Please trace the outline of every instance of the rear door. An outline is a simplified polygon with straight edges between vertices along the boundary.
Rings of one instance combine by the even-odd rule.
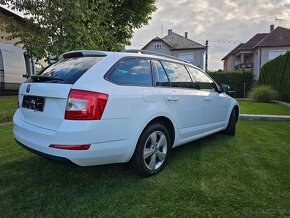
[[[27,82],[22,84],[19,91],[19,96],[20,110],[22,115],[22,119],[26,122],[36,126],[52,130],[56,130],[64,119],[68,95],[74,83],[89,69],[96,63],[102,59],[101,57],[80,57],[78,58],[71,58],[62,60],[49,67],[39,75],[33,76],[27,80]]]
[[[156,77],[155,85],[159,87],[159,91],[163,96],[172,113],[176,120],[178,125],[181,138],[185,138],[193,136],[201,133],[203,129],[203,124],[204,102],[203,98],[199,90],[196,89],[195,85],[192,81],[184,65],[176,63],[165,61],[153,61],[155,68],[155,79]]]

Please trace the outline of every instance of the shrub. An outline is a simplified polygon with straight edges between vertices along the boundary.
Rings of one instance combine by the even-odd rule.
[[[209,75],[219,84],[225,84],[229,85],[231,89],[229,90],[233,91],[236,91],[236,97],[240,98],[243,97],[244,91],[244,79],[242,71],[231,71],[221,72],[217,71],[219,72],[208,72]],[[254,77],[252,71],[245,71],[246,92],[246,93],[249,92],[253,84],[253,79]]]
[[[250,93],[250,97],[254,99],[255,101],[262,102],[270,102],[276,98],[277,98],[278,94],[274,89],[269,86],[264,85],[260,85],[253,88]]]
[[[283,55],[282,55],[270,61],[262,66],[259,79],[259,84],[264,85],[268,85],[272,87],[276,90],[277,90],[280,95],[282,100],[290,102],[290,51]]]

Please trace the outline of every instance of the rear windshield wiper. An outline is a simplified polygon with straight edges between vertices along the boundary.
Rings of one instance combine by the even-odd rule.
[[[35,81],[51,81],[55,80],[59,81],[63,81],[63,79],[51,77],[44,76],[38,75],[34,75],[30,77]]]

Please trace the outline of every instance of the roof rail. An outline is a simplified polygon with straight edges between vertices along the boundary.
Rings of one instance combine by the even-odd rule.
[[[185,60],[169,55],[167,55],[155,52],[145,50],[131,49],[126,49],[128,50],[123,50],[123,52],[134,53],[139,53],[153,55],[164,57],[173,59],[188,63],[190,63],[191,65],[191,63]]]

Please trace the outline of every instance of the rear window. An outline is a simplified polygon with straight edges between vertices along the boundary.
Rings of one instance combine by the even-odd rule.
[[[103,58],[104,57],[78,57],[76,58],[71,58],[62,60],[50,66],[38,75],[37,76],[33,76],[29,79],[30,81],[28,82],[45,82],[56,83],[73,84],[87,71],[95,64]]]

